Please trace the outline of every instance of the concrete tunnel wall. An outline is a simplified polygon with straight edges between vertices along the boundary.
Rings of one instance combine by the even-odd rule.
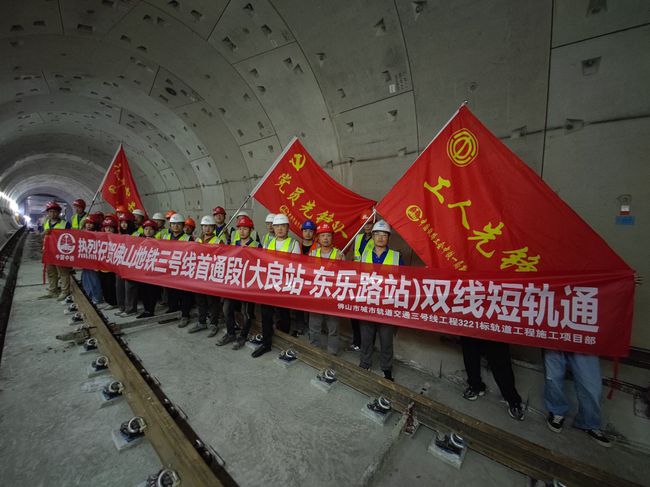
[[[471,110],[576,210],[634,269],[648,277],[650,258],[648,225],[649,206],[650,98],[646,90],[650,80],[650,4],[642,0],[414,1],[394,0],[84,0],[0,1],[0,189],[18,201],[31,194],[49,193],[69,202],[72,196],[91,199],[119,142],[124,144],[148,212],[172,208],[195,218],[218,204],[234,211],[291,137],[299,136],[312,154],[337,180],[363,195],[380,200],[464,99],[469,101]],[[404,330],[397,342],[397,354],[432,368],[430,346],[438,342],[438,335]],[[650,349],[650,286],[638,288],[632,344]],[[614,224],[624,195],[630,195],[634,227]],[[260,226],[267,210],[253,202],[254,221]],[[400,241],[396,242],[413,264],[418,261]]]

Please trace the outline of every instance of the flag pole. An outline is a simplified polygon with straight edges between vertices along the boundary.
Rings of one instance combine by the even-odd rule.
[[[348,242],[342,250],[342,254],[345,254],[346,250],[348,249],[350,245],[355,239],[358,234],[363,228],[376,214],[376,210],[374,208],[371,214],[363,223],[355,233],[354,235]]]
[[[91,210],[101,190],[112,167],[116,160],[117,156],[122,148],[122,143],[120,143],[111,163],[107,169],[101,182],[92,200],[87,212],[89,215]]]
[[[260,179],[255,187],[250,191],[237,211],[232,215],[230,219],[219,233],[216,238],[219,239],[222,234],[228,227],[232,222],[236,216],[242,209],[245,205],[254,195],[259,189],[264,182],[277,166],[289,150],[293,143],[298,139],[295,135],[285,147],[281,153],[267,171],[264,176]]]

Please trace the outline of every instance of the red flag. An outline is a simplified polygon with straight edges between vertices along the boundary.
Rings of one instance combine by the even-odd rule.
[[[554,272],[572,274],[594,271],[628,270],[632,279],[632,270],[545,182],[486,128],[464,105],[433,140],[377,207],[377,211],[395,228],[429,267],[476,271]]]
[[[120,145],[101,185],[100,189],[103,199],[114,208],[120,205],[125,205],[131,213],[136,208],[144,209],[134,180],[122,145]]]
[[[334,245],[342,249],[360,227],[360,215],[366,211],[370,211],[376,202],[361,196],[343,186],[329,176],[309,154],[298,139],[294,138],[288,145],[265,176],[250,194],[272,212],[286,214],[290,222],[290,230],[301,236],[300,228],[303,222],[310,219],[316,223],[325,222],[330,223],[334,230]]]

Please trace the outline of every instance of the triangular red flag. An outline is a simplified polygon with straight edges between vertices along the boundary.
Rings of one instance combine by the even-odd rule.
[[[120,145],[101,185],[100,189],[103,199],[115,209],[120,205],[126,206],[128,210],[132,212],[135,208],[144,209],[143,205],[130,169],[128,160],[122,145]]]

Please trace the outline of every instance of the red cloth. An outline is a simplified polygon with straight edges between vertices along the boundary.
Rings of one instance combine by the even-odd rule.
[[[138,192],[137,187],[132,175],[127,157],[121,144],[108,170],[100,189],[103,199],[114,208],[124,204],[131,213],[135,208],[145,209]]]

